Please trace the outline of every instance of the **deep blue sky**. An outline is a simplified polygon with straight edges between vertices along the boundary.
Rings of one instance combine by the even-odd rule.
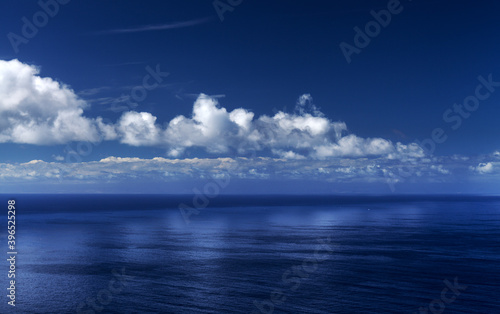
[[[406,144],[429,137],[433,128],[442,127],[449,139],[438,146],[434,154],[438,156],[462,155],[467,156],[488,155],[500,149],[498,117],[500,113],[500,90],[480,103],[480,107],[455,131],[450,128],[451,124],[443,121],[443,112],[474,93],[480,75],[486,78],[491,73],[494,81],[500,81],[500,44],[498,15],[500,4],[496,1],[439,1],[423,0],[401,1],[402,12],[392,16],[391,23],[348,63],[338,45],[343,41],[353,45],[354,27],[364,28],[373,18],[369,11],[387,9],[388,1],[244,1],[220,21],[211,1],[72,1],[59,7],[59,12],[26,44],[19,45],[19,53],[15,52],[6,34],[11,32],[21,35],[22,17],[32,18],[41,8],[35,1],[8,1],[0,12],[0,25],[4,35],[0,43],[0,59],[5,60],[17,59],[23,63],[40,67],[40,75],[65,83],[92,106],[83,114],[89,118],[103,117],[116,122],[123,112],[109,112],[109,104],[102,104],[97,99],[112,99],[129,93],[133,87],[141,84],[148,65],[170,73],[161,87],[151,91],[135,110],[155,115],[160,125],[179,115],[190,117],[197,94],[226,95],[218,101],[229,111],[241,107],[255,113],[255,117],[274,114],[279,111],[292,112],[299,96],[309,93],[314,99],[314,103],[329,120],[346,122],[348,132],[363,138],[381,138]],[[54,161],[53,156],[63,156],[66,145],[41,145],[5,143],[0,145],[0,162],[21,163],[36,159]],[[106,141],[93,148],[92,154],[83,157],[83,161],[95,161],[111,156],[148,158],[167,157],[165,146],[134,147],[114,141]],[[186,27],[136,32],[113,31],[202,20],[200,24]],[[181,157],[235,157],[230,154],[212,154],[201,148],[193,148],[185,152]],[[88,92],[97,88],[97,93]]]

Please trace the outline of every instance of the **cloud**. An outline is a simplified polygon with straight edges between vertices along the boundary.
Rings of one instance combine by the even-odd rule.
[[[313,155],[319,158],[337,157],[344,156],[351,156],[356,157],[370,155],[387,155],[394,152],[394,147],[390,141],[378,138],[372,139],[366,139],[360,138],[354,135],[349,135],[342,137],[335,143],[327,143],[327,144],[318,146],[314,148],[315,152]]]
[[[328,120],[312,103],[312,97],[307,94],[300,97],[293,113],[279,112],[272,116],[264,115],[256,118],[254,113],[242,107],[231,111],[219,106],[218,100],[201,93],[195,102],[191,117],[178,116],[171,120],[163,129],[155,123],[157,118],[148,113],[129,112],[124,114],[118,126],[123,143],[138,146],[163,145],[168,148],[168,154],[172,157],[181,156],[186,149],[194,147],[202,148],[212,154],[246,155],[256,152],[268,152],[277,156],[289,159],[301,159],[305,158],[322,159],[344,157],[388,156],[393,159],[398,158],[412,158],[424,156],[423,150],[415,143],[405,145],[401,143],[394,144],[388,140],[380,138],[361,138],[353,134],[345,134],[348,128],[344,122]]]
[[[107,86],[103,86],[103,87],[92,88],[80,91],[79,93],[78,91],[78,95],[83,97],[88,96],[92,96],[100,93],[105,90],[109,90],[111,88]]]
[[[34,66],[24,64],[15,59],[10,61],[0,60],[0,143],[9,142],[35,144],[52,144],[65,143],[69,141],[86,141],[95,142],[99,140],[99,131],[95,126],[93,120],[86,118],[81,114],[89,106],[77,96],[69,87],[50,78],[43,78],[39,76],[39,69]]]
[[[492,171],[492,162],[477,163],[489,156],[482,156],[460,161],[450,157],[430,158],[420,158],[409,164],[405,161],[388,159],[387,157],[365,158],[342,158],[318,160],[304,159],[291,159],[264,157],[247,158],[243,157],[227,158],[195,158],[171,159],[160,157],[149,159],[133,157],[117,157],[111,156],[97,161],[75,163],[51,162],[36,160],[24,163],[0,163],[0,185],[15,182],[33,181],[58,183],[62,181],[87,183],[98,182],[104,183],[109,182],[167,182],[209,180],[213,178],[229,177],[233,180],[296,180],[300,182],[311,180],[321,183],[353,183],[384,184],[389,190],[389,183],[416,183],[425,184],[439,182],[453,184],[458,181],[465,182],[470,179],[480,179],[487,172],[492,180],[500,180],[500,173]]]
[[[63,156],[57,155],[52,155],[52,158],[57,161],[63,161],[65,160]]]
[[[485,174],[492,173],[494,169],[493,163],[492,162],[489,162],[485,163],[480,163],[475,167],[470,168],[478,173],[483,174]]]
[[[313,97],[309,94],[305,94],[301,96],[300,96],[298,100],[297,101],[297,105],[295,109],[296,112],[301,115],[305,114],[307,112],[312,112],[314,115],[319,116],[323,116],[323,115],[313,102]]]
[[[137,113],[132,111],[124,113],[118,122],[117,129],[121,137],[120,142],[133,146],[150,146],[159,144],[160,130],[155,124],[157,118],[151,114],[146,112]]]
[[[102,117],[90,118],[84,116],[84,110],[89,108],[88,103],[78,97],[71,88],[50,78],[40,78],[38,68],[14,60],[0,62],[0,143],[10,142],[42,145],[61,144],[73,141],[99,142],[104,141],[116,141],[133,146],[155,146],[164,148],[170,157],[181,157],[186,150],[197,148],[217,156],[275,156],[291,160],[312,159],[318,160],[347,157],[357,158],[385,156],[389,159],[410,160],[424,156],[422,148],[414,143],[405,144],[392,142],[382,138],[361,138],[349,132],[346,124],[341,121],[334,121],[326,117],[314,103],[311,95],[305,94],[298,98],[296,106],[292,112],[279,111],[271,116],[265,115],[257,116],[248,109],[238,108],[230,111],[220,105],[217,99],[201,93],[194,103],[191,117],[179,115],[162,125],[152,113],[131,111],[124,112],[117,122],[105,121]],[[93,93],[97,91],[93,90],[84,93]]]
[[[141,26],[133,28],[127,28],[108,30],[100,32],[99,34],[113,34],[134,33],[141,32],[154,31],[174,29],[189,27],[207,23],[215,19],[212,17],[206,17],[206,18],[177,22],[165,24],[155,25],[149,25]]]
[[[433,165],[432,164],[431,169],[436,170],[440,173],[445,175],[450,174],[450,171],[447,169],[442,166],[444,165]]]
[[[115,140],[119,137],[118,136],[117,130],[115,126],[112,122],[109,123],[105,123],[103,118],[99,117],[98,116],[95,120],[97,127],[100,131],[102,140]]]

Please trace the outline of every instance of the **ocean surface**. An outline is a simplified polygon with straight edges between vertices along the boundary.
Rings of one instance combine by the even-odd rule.
[[[0,305],[0,313],[330,313],[500,313],[500,198],[463,196],[388,196],[384,197],[352,196],[335,197],[311,196],[221,196],[211,199],[196,213],[191,196],[119,195],[0,195],[6,215],[8,199],[16,199],[16,309],[7,304],[8,262],[4,259],[0,267],[4,296]],[[2,248],[7,252],[7,226],[5,222]],[[185,204],[182,214],[178,206]]]

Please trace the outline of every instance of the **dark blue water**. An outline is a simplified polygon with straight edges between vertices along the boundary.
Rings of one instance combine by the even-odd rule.
[[[188,225],[176,207],[180,201],[190,205],[190,198],[165,196],[55,196],[17,195],[17,227],[16,312],[23,313],[500,313],[500,199],[473,197],[452,198],[448,197],[220,197],[212,200],[209,207],[192,216]],[[6,292],[8,264],[5,260],[0,265],[2,289]],[[12,310],[5,293],[0,308],[2,314]],[[1,197],[6,212],[8,195]]]

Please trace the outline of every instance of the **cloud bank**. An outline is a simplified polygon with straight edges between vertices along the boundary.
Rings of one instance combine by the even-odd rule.
[[[453,184],[457,182],[491,182],[493,188],[500,178],[500,158],[492,154],[473,157],[454,156],[448,157],[410,157],[405,161],[383,157],[371,158],[340,158],[320,160],[292,160],[280,158],[263,157],[247,158],[243,157],[229,158],[194,158],[174,159],[159,157],[153,159],[109,157],[96,161],[75,163],[53,162],[35,160],[25,163],[0,163],[0,184],[22,182],[74,182],[87,183],[98,182],[102,183],[111,182],[175,182],[185,180],[193,181],[229,178],[233,180],[276,180],[286,181],[295,180],[302,182],[306,180],[325,183],[355,183],[382,184],[387,187],[405,183],[431,184],[438,183]]]
[[[105,123],[101,117],[92,118],[84,116],[84,110],[89,109],[89,104],[77,96],[71,88],[50,78],[39,77],[39,68],[14,60],[0,62],[0,143],[10,142],[42,145],[61,144],[73,141],[85,141],[94,142],[115,140],[127,145],[136,146],[154,146],[163,147],[169,156],[175,158],[182,156],[186,150],[195,148],[202,149],[215,156],[245,156],[254,155],[273,156],[290,160],[312,159],[317,160],[345,157],[378,157],[383,156],[389,159],[403,159],[411,157],[423,157],[424,153],[421,147],[414,143],[405,144],[392,142],[382,138],[362,138],[348,132],[345,122],[329,120],[313,103],[311,95],[301,95],[292,114],[280,111],[271,116],[265,115],[257,117],[248,109],[240,108],[230,111],[219,105],[218,100],[201,93],[193,105],[192,115],[188,117],[180,115],[162,125],[152,113],[131,111],[123,113],[116,123],[111,122]]]

